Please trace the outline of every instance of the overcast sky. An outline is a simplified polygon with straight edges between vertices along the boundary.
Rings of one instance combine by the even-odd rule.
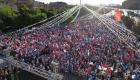
[[[125,0],[82,0],[82,3],[85,4],[95,5],[104,4],[120,4]],[[65,2],[69,4],[79,4],[80,2],[80,0],[35,0],[38,1],[47,3],[59,1]]]

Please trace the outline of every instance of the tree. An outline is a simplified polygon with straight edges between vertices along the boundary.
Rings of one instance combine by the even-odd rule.
[[[9,6],[5,5],[1,7],[0,8],[0,21],[1,19],[0,24],[0,26],[1,24],[0,29],[3,30],[7,28],[9,27],[7,26],[13,26],[14,25],[13,20],[14,22],[16,16],[17,16],[16,12]]]
[[[140,17],[140,15],[135,13],[131,11],[126,12],[128,13],[128,16],[136,17]]]
[[[124,23],[128,29],[132,29],[132,26],[136,25],[134,24],[134,20],[132,19],[128,16],[123,16],[123,21]]]
[[[35,8],[29,9],[28,7],[24,6],[22,6],[19,10],[19,17],[18,15],[17,20],[20,21],[16,23],[20,23],[19,24],[21,27],[29,25],[34,23],[39,22],[39,21],[44,19],[47,18],[47,13],[46,15],[45,10],[39,8]]]
[[[17,11],[13,10],[10,6],[6,5],[5,5],[1,7],[0,8],[0,30],[2,30],[4,32],[14,31],[15,30],[20,29],[29,25],[33,24],[42,20],[46,18],[49,18],[57,14],[67,10],[68,9],[72,7],[72,6],[67,5],[66,3],[60,2],[58,2],[50,4],[55,6],[49,7],[49,9],[43,8],[39,8],[35,7],[37,8],[34,7],[30,8],[25,5],[23,5],[19,6]],[[39,25],[38,23],[37,25]]]
[[[31,24],[30,10],[27,6],[24,5],[20,7],[18,11],[19,11],[19,14],[17,18],[16,17],[17,25],[17,26],[24,27],[22,26],[26,26],[30,24]]]
[[[135,26],[134,27],[133,31],[137,34],[140,35],[140,22],[137,22],[139,23]]]

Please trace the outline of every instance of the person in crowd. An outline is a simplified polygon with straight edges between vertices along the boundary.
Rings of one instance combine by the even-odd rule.
[[[9,72],[7,67],[3,68],[0,68],[0,80],[10,80]]]
[[[27,30],[23,32],[12,33],[11,35],[7,35],[3,36],[4,37],[0,39],[0,43],[5,46],[10,47],[11,54],[14,58],[18,60],[32,65],[48,71],[52,69],[50,65],[53,63],[51,62],[57,62],[59,65],[60,70],[64,72],[69,72],[75,74],[79,76],[81,80],[134,80],[139,80],[140,78],[140,63],[138,62],[140,54],[140,53],[136,52],[125,44],[125,43],[118,38],[101,22],[95,18],[93,18],[93,19],[85,21],[80,20],[74,23],[69,23],[71,24],[60,26],[62,25],[55,25],[50,28],[38,28],[31,30]]]

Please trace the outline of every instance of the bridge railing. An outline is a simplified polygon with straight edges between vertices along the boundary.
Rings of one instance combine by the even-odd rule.
[[[18,61],[12,58],[13,57],[10,57],[3,59],[13,66],[21,69],[32,73],[44,78],[50,80],[62,80],[63,78],[63,76],[59,74],[53,73],[51,71],[47,71],[43,69],[38,68],[36,67],[23,62]]]

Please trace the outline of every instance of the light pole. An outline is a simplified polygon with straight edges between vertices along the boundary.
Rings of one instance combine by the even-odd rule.
[[[81,0],[80,1],[80,6],[81,4]]]

